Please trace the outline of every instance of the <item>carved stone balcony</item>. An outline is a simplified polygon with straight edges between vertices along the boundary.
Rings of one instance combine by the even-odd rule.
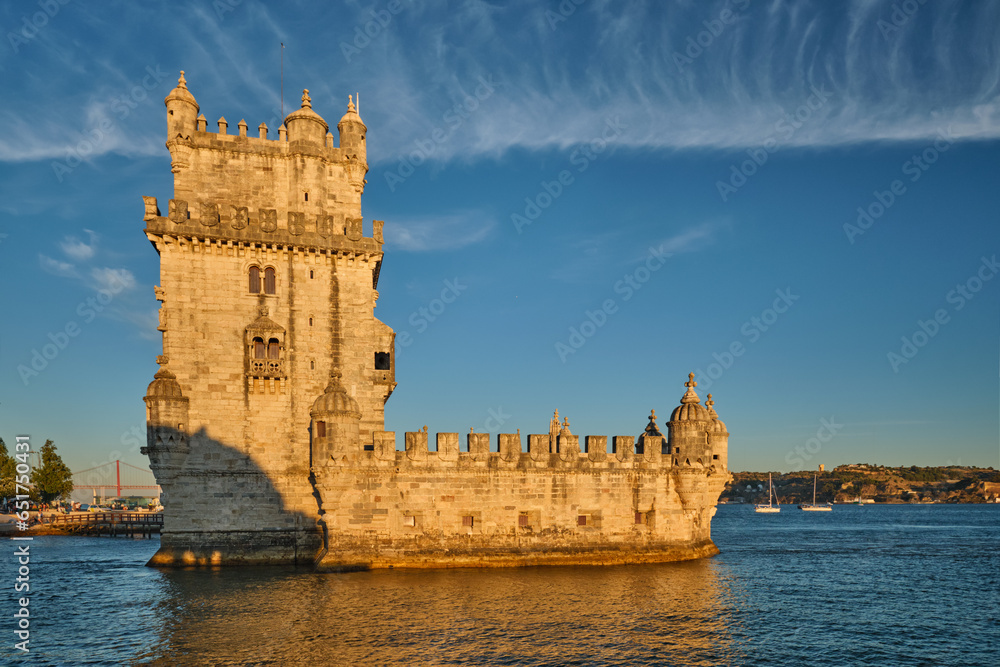
[[[248,373],[251,377],[262,378],[280,378],[285,377],[282,360],[278,359],[251,359],[249,363]]]

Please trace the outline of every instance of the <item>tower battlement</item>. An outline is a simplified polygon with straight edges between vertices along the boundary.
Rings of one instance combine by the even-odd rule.
[[[366,128],[351,97],[337,126],[339,142],[304,90],[301,107],[287,115],[275,134],[262,122],[255,137],[242,119],[233,135],[224,117],[212,132],[182,74],[165,101],[174,190],[164,213],[155,197],[144,197],[143,230],[160,257],[160,284],[155,287],[163,345],[160,368],[146,391],[147,445],[143,450],[163,491],[164,529],[153,565],[205,565],[251,563],[312,563],[327,569],[662,562],[712,555],[711,518],[728,477],[728,431],[708,399],[703,406],[692,375],[662,434],[654,411],[639,436],[608,436],[576,436],[556,411],[545,434],[437,432],[432,441],[427,427],[404,434],[398,450],[396,433],[385,430],[385,404],[396,388],[395,332],[374,316],[383,257],[383,221],[362,222],[361,203],[367,169]]]

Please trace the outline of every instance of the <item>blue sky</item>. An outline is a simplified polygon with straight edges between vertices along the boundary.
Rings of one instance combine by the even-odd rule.
[[[119,459],[143,465],[144,389],[155,371],[157,255],[142,233],[142,195],[172,196],[162,101],[182,70],[212,128],[217,117],[271,125],[280,114],[279,44],[284,41],[285,113],[297,107],[302,88],[310,88],[314,110],[335,123],[355,92],[368,132],[370,172],[362,209],[366,219],[385,219],[387,244],[376,316],[397,330],[397,389],[387,405],[387,429],[445,431],[544,432],[554,407],[569,418],[574,434],[637,435],[652,407],[665,422],[692,370],[730,429],[730,468],[788,470],[863,461],[894,465],[998,465],[998,360],[1000,91],[1000,5],[989,2],[597,2],[487,2],[263,3],[259,2],[93,3],[51,1],[0,5],[0,62],[5,92],[0,109],[0,265],[7,289],[0,292],[0,437],[29,432],[38,445],[50,437],[73,469]],[[60,348],[36,375],[23,372],[47,344]]]

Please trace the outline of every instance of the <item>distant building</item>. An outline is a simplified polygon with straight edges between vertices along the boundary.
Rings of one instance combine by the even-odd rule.
[[[395,434],[384,430],[384,406],[396,386],[393,330],[374,316],[383,257],[382,221],[363,226],[360,206],[367,171],[365,126],[352,99],[338,125],[338,143],[304,91],[301,104],[276,131],[262,123],[253,137],[242,119],[233,135],[223,117],[212,132],[182,77],[165,100],[174,195],[164,216],[154,197],[145,197],[145,233],[160,255],[160,368],[146,393],[149,463],[161,487],[165,512],[162,545],[150,564],[316,563],[324,568],[646,562],[698,558],[718,552],[709,535],[716,502],[728,479],[728,433],[710,398],[702,406],[692,373],[662,435],[653,412],[640,436],[614,436],[610,453],[606,436],[575,436],[556,413],[546,433],[532,435],[468,433],[461,448],[459,433],[437,433],[431,450],[428,427],[404,434],[405,451],[396,451]]]

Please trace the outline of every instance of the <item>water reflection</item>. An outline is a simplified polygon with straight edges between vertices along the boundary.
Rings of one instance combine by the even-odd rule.
[[[419,664],[520,664],[559,665],[574,663],[700,665],[741,663],[741,650],[727,625],[735,615],[730,576],[725,565],[714,559],[652,566],[527,568],[500,570],[388,571],[359,573],[325,574],[274,568],[163,572],[164,595],[157,615],[164,620],[154,649],[135,660],[142,664]]]

